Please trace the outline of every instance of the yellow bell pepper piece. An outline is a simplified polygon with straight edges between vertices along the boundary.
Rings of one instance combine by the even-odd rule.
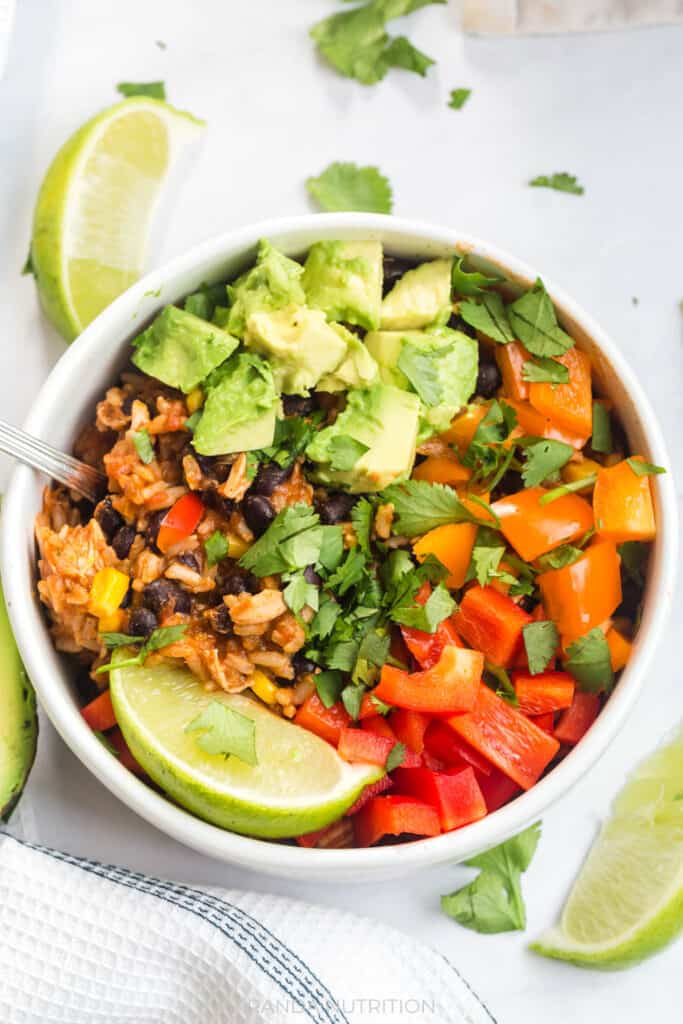
[[[278,688],[262,671],[256,670],[251,677],[251,689],[265,704],[274,704],[276,701]]]
[[[202,407],[204,403],[204,393],[201,387],[198,386],[188,393],[186,397],[186,403],[188,412],[192,415]]]
[[[566,483],[573,483],[592,476],[597,473],[602,468],[596,461],[589,458],[585,458],[580,461],[572,461],[566,464],[561,471],[562,480]],[[580,493],[588,491],[592,489],[592,484],[588,483],[586,487],[581,488]]]
[[[109,617],[118,609],[126,594],[129,586],[129,577],[124,573],[111,567],[97,571],[94,577],[89,596],[89,611],[100,619]]]
[[[124,620],[124,612],[120,609],[118,609],[111,614],[106,616],[101,616],[99,620],[99,631],[102,633],[107,632],[121,632]]]

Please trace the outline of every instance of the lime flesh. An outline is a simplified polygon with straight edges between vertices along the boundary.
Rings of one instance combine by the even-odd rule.
[[[658,750],[642,764],[617,797],[612,816],[604,825],[571,892],[559,925],[543,934],[530,947],[538,953],[593,968],[620,969],[639,962],[662,948],[683,929],[683,728],[672,742]]]
[[[383,775],[382,769],[369,765],[350,765],[340,758],[333,747],[312,733],[281,718],[256,700],[239,693],[207,692],[188,670],[168,662],[148,667],[129,667],[111,671],[111,695],[117,719],[131,751],[150,777],[179,804],[217,826],[248,835],[267,838],[291,837],[320,829],[340,817],[357,798],[363,788]],[[195,733],[184,731],[212,701],[218,701],[255,721],[258,764],[252,767],[233,756],[207,754],[198,744]]]
[[[31,262],[44,312],[67,341],[74,339],[99,312],[141,276],[145,266],[147,244],[153,215],[164,185],[184,147],[197,139],[204,123],[160,101],[139,96],[117,104],[88,121],[64,145],[51,164],[41,186],[34,215],[31,249]]]

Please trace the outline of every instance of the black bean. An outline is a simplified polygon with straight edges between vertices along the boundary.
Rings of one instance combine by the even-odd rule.
[[[210,479],[214,477],[216,461],[215,457],[211,456],[204,456],[193,450],[190,451],[196,461],[203,475]]]
[[[81,518],[81,522],[85,524],[93,517],[94,511],[94,504],[87,499],[80,499],[76,504]]]
[[[186,552],[176,556],[176,561],[182,563],[192,570],[198,573],[200,572],[200,563],[196,555],[192,552]]]
[[[129,623],[129,631],[131,635],[148,637],[157,627],[158,623],[156,614],[150,609],[146,607],[139,607],[132,612]]]
[[[251,573],[232,563],[221,563],[217,576],[216,583],[221,595],[238,595],[242,593],[258,593],[261,589],[259,580]]]
[[[128,555],[133,542],[136,536],[136,531],[134,526],[126,524],[118,530],[111,541],[111,545],[119,559],[125,559]]]
[[[275,488],[288,479],[292,472],[293,468],[293,463],[285,467],[281,467],[275,463],[269,463],[260,465],[258,472],[249,492],[252,495],[260,495],[267,496],[271,495]]]
[[[507,471],[495,489],[496,497],[500,497],[516,493],[524,488],[524,482],[520,474],[516,471],[512,470]]]
[[[452,314],[447,325],[450,329],[457,330],[473,338],[476,337],[476,329],[466,322],[462,317],[457,314]]]
[[[315,397],[311,395],[306,396],[294,395],[283,395],[282,399],[285,416],[304,416],[313,412],[316,407]]]
[[[352,495],[340,492],[329,494],[323,499],[315,504],[320,516],[321,522],[326,525],[332,525],[347,521],[349,520],[351,510],[359,499],[357,495]]]
[[[313,672],[316,668],[316,664],[305,656],[302,652],[298,652],[292,656],[292,666],[295,672],[296,676],[298,676]]]
[[[232,621],[228,609],[224,604],[220,604],[210,613],[210,619],[213,630],[220,635],[231,635],[233,631]]]
[[[528,613],[532,612],[538,603],[533,597],[532,595],[522,595],[519,599],[518,603],[521,608]]]
[[[252,495],[248,494],[242,503],[242,513],[247,524],[254,534],[258,537],[262,535],[267,529],[275,517],[275,513],[271,504],[267,497],[260,495]]]
[[[229,518],[235,507],[235,503],[232,499],[223,497],[215,489],[207,488],[201,492],[201,498],[205,506],[210,509],[217,512],[225,518]]]
[[[165,516],[168,510],[163,509],[153,513],[149,518],[145,536],[146,545],[156,554],[162,554],[156,543],[161,523]]]
[[[148,584],[143,591],[142,600],[144,606],[157,613],[164,611],[173,611],[183,614],[189,614],[191,607],[190,595],[176,582],[164,578],[160,578]]]
[[[386,295],[407,270],[413,269],[416,265],[416,261],[385,254],[383,261],[383,294]]]
[[[313,565],[308,565],[304,570],[304,577],[307,582],[315,586],[319,586],[322,584],[322,580],[320,576],[315,572]]]
[[[96,507],[95,516],[108,542],[110,542],[116,533],[125,523],[123,518],[113,507],[110,496],[108,496]]]
[[[499,369],[496,363],[486,362],[480,362],[478,372],[476,386],[476,394],[487,399],[492,397],[501,385],[502,379]]]

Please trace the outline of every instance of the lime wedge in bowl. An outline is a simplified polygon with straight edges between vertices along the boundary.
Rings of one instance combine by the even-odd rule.
[[[619,969],[633,965],[661,949],[683,929],[683,728],[674,740],[657,751],[640,766],[617,797],[612,816],[604,825],[571,892],[559,925],[543,934],[530,946],[535,952],[590,968]]]
[[[148,667],[137,666],[111,670],[111,695],[117,721],[132,752],[154,782],[179,804],[217,826],[252,836],[266,838],[285,838],[320,829],[340,817],[357,798],[365,785],[375,782],[384,772],[372,765],[351,765],[341,759],[332,746],[312,733],[274,714],[259,702],[242,694],[207,691],[188,670],[167,662]],[[215,700],[255,722],[257,765],[249,765],[235,756],[206,753],[197,742],[196,733],[185,729]]]
[[[139,278],[145,268],[147,244],[153,215],[163,188],[183,150],[198,139],[205,123],[161,101],[146,97],[134,97],[114,105],[87,122],[64,144],[49,168],[41,186],[34,215],[30,260],[44,311],[59,332],[70,341],[116,297]]]

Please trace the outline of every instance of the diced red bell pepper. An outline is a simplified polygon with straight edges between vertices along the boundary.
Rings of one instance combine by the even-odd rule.
[[[114,711],[109,690],[106,690],[81,709],[81,714],[88,725],[93,731],[104,732],[112,728],[117,725],[117,721]]]
[[[351,718],[341,702],[337,702],[327,709],[314,691],[299,708],[294,718],[294,722],[321,737],[334,746],[338,745],[341,730],[351,722]]]
[[[364,719],[373,717],[379,714],[378,708],[376,703],[373,699],[371,693],[367,692],[363,694],[358,715],[358,719],[361,721]]]
[[[523,788],[528,789],[536,782],[559,749],[559,742],[539,728],[485,685],[481,685],[474,709],[470,712],[450,717],[447,722],[460,735]]]
[[[393,778],[389,775],[384,775],[377,781],[366,786],[362,791],[357,799],[345,813],[345,816],[352,816],[374,797],[380,795],[393,787]]]
[[[371,846],[385,836],[407,834],[419,836],[436,836],[441,832],[438,815],[434,807],[422,801],[410,797],[389,795],[376,797],[370,800],[353,818],[358,846],[364,847]]]
[[[493,765],[484,757],[457,734],[445,721],[433,720],[429,725],[425,735],[425,749],[433,756],[450,766],[460,765],[464,762],[471,765],[481,774],[487,775],[494,771]]]
[[[527,674],[522,672],[513,672],[512,678],[521,711],[530,716],[536,716],[570,707],[573,699],[575,688],[575,682],[567,672],[547,671],[534,675]]]
[[[397,742],[395,738],[391,738],[361,729],[346,726],[341,732],[338,747],[339,754],[346,760],[353,763],[357,762],[375,764],[382,767],[386,765],[387,758]],[[411,751],[405,750],[404,763],[417,766],[421,763],[419,757]]]
[[[116,750],[120,762],[123,766],[136,775],[143,776],[147,773],[135,758],[130,749],[120,729],[117,727],[107,733],[107,739]]]
[[[387,665],[382,668],[380,682],[373,692],[382,700],[395,706],[422,712],[444,713],[468,710],[474,706],[483,671],[484,658],[481,652],[450,646],[444,649],[438,663],[433,668],[410,674]]]
[[[492,587],[472,586],[464,595],[458,611],[454,617],[457,631],[471,647],[482,652],[485,657],[495,665],[503,667],[509,666],[522,644],[522,628],[532,621],[532,617],[508,597],[500,593]]]
[[[484,817],[488,811],[473,769],[467,765],[466,767],[443,772],[435,772],[425,768],[399,768],[394,772],[395,792],[404,794],[418,798],[434,806],[438,813],[442,831],[450,831]]]
[[[493,812],[506,804],[521,791],[519,786],[512,779],[497,768],[493,768],[492,773],[486,776],[478,774],[477,778],[489,813]]]
[[[418,754],[422,754],[424,747],[424,736],[430,721],[427,715],[423,713],[402,708],[397,708],[389,715],[389,723],[399,741],[405,744],[407,748]]]
[[[391,726],[386,718],[376,713],[374,716],[368,717],[361,721],[361,727],[363,730],[385,738],[390,739],[393,743],[397,743],[397,738]]]
[[[547,713],[536,715],[529,715],[531,721],[541,729],[551,735],[554,735],[554,724],[555,716],[553,712],[547,712]]]
[[[562,713],[554,731],[555,738],[562,743],[575,745],[588,730],[595,720],[600,710],[600,700],[598,695],[576,690],[572,706]]]
[[[463,646],[457,634],[453,620],[449,618],[442,621],[432,635],[428,633],[411,627],[401,626],[401,632],[406,646],[422,669],[428,669],[437,664],[445,647],[449,645],[458,646]]]
[[[192,534],[198,525],[204,511],[204,506],[198,495],[192,492],[188,492],[176,501],[163,518],[158,533],[156,543],[159,549],[163,552]]]
[[[466,765],[464,761],[455,761],[450,764],[447,764],[429,753],[428,751],[424,750],[420,756],[422,766],[432,771],[443,771],[451,767],[455,767],[464,768]]]

